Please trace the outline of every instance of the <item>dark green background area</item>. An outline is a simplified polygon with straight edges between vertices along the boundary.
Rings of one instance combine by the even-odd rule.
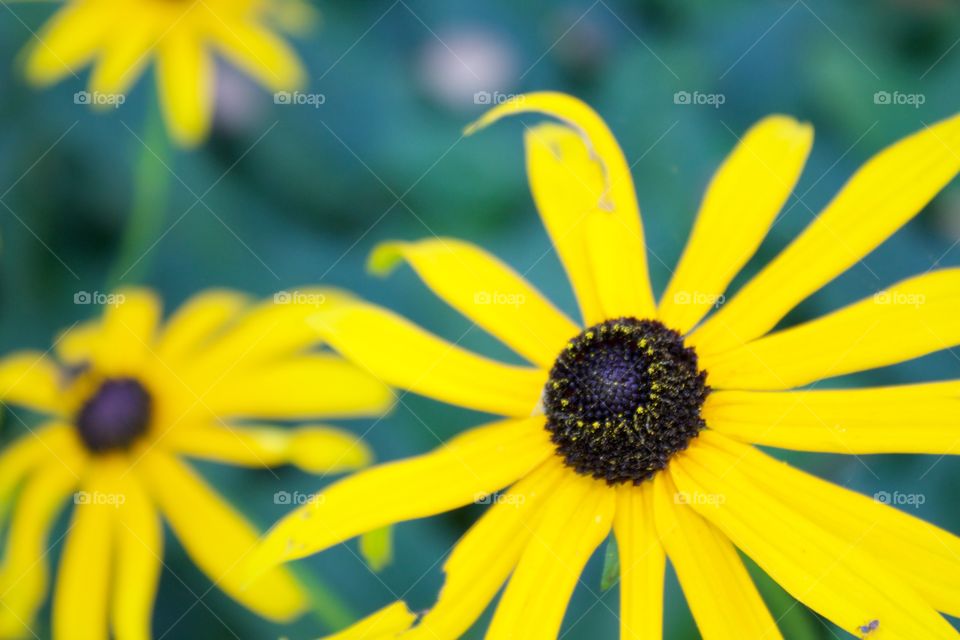
[[[607,119],[633,166],[655,285],[661,291],[682,248],[710,174],[750,124],[774,111],[808,120],[816,127],[816,144],[796,194],[747,271],[753,272],[801,230],[863,161],[888,143],[956,111],[960,103],[960,9],[949,0],[745,2],[509,1],[331,2],[318,3],[324,21],[311,36],[294,41],[312,77],[307,91],[326,96],[321,107],[274,105],[272,96],[235,73],[222,73],[217,124],[209,143],[194,151],[166,150],[158,144],[152,76],[140,81],[124,106],[100,115],[72,102],[88,74],[40,92],[26,86],[12,61],[54,7],[14,4],[0,10],[0,312],[0,348],[45,347],[57,330],[100,311],[74,302],[76,292],[107,291],[112,282],[148,284],[162,293],[171,307],[207,286],[228,286],[263,295],[319,282],[349,288],[469,347],[503,358],[515,357],[431,296],[405,267],[384,281],[365,273],[365,258],[378,241],[449,235],[478,243],[509,262],[572,314],[574,300],[533,207],[524,174],[521,121],[506,122],[468,139],[460,129],[482,111],[472,92],[570,91],[588,101]],[[352,542],[299,564],[334,588],[359,615],[404,595],[415,609],[429,608],[442,581],[441,560],[481,510],[479,506],[397,527],[395,564],[376,576],[367,571]],[[907,276],[960,261],[960,190],[953,184],[915,221],[789,316],[790,324],[839,307]],[[217,592],[171,540],[155,620],[155,634],[173,638],[312,638],[329,631],[309,617],[289,629],[264,624]],[[862,492],[922,493],[927,499],[915,514],[960,532],[955,460],[916,456],[845,457],[778,453],[787,459]],[[407,394],[386,420],[344,423],[368,438],[380,459],[390,460],[424,451],[485,418]],[[327,482],[284,468],[278,475],[203,465],[203,472],[256,522],[265,527],[286,511],[271,500],[276,489],[310,491]],[[617,590],[600,594],[600,554],[590,564],[568,612],[564,638],[616,638]],[[951,352],[830,384],[878,384],[959,376],[958,354]],[[762,579],[764,593],[789,638],[844,637]],[[667,592],[667,637],[682,639],[699,637],[672,575]],[[877,91],[923,95],[923,106],[876,104]],[[723,95],[722,106],[675,104],[678,91]],[[161,156],[171,172],[145,151],[144,141]],[[14,421],[8,421],[4,442],[18,434]],[[483,621],[470,637],[482,637]]]

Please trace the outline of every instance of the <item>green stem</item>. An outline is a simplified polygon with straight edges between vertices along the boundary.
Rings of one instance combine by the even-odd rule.
[[[170,177],[168,166],[172,154],[157,100],[150,100],[142,139],[136,141],[138,148],[136,163],[134,168],[132,205],[116,260],[107,279],[110,290],[123,283],[136,283],[141,281],[149,266],[152,255],[151,246],[162,231],[165,215]]]
[[[330,631],[338,631],[349,626],[358,620],[358,616],[351,609],[332,589],[311,573],[298,566],[292,566],[291,569],[310,599],[312,607],[311,612],[315,619],[323,625]]]

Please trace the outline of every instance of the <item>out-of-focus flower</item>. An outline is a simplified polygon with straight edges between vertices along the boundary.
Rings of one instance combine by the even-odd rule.
[[[27,52],[26,74],[37,85],[50,85],[92,63],[89,91],[78,93],[79,101],[95,106],[114,106],[143,72],[149,62],[154,61],[159,97],[167,124],[174,139],[186,146],[202,141],[209,130],[214,104],[214,54],[220,54],[273,92],[292,91],[302,84],[306,75],[296,54],[272,27],[288,30],[311,23],[314,11],[300,0],[68,0],[41,30]]]
[[[0,452],[0,506],[0,518],[10,517],[9,535],[0,571],[0,637],[30,637],[32,622],[48,590],[50,530],[62,508],[72,500],[75,505],[58,572],[53,599],[53,632],[56,639],[150,638],[151,614],[164,554],[161,521],[165,520],[192,560],[223,591],[259,615],[279,622],[293,618],[307,607],[306,593],[287,570],[271,571],[264,581],[246,588],[238,568],[260,534],[182,459],[188,457],[256,468],[293,464],[312,473],[328,473],[354,469],[370,462],[370,452],[354,435],[315,423],[287,429],[269,423],[379,414],[393,398],[388,388],[334,354],[315,352],[316,332],[307,328],[305,318],[319,309],[341,303],[344,295],[326,289],[279,294],[270,303],[252,304],[245,296],[227,291],[209,291],[192,298],[161,327],[159,300],[147,290],[131,289],[109,295],[77,293],[78,304],[107,304],[102,319],[68,329],[51,348],[57,354],[19,352],[0,360],[0,401],[47,415],[45,422]],[[313,498],[280,491],[273,498],[277,504],[300,504]]]
[[[384,273],[406,260],[437,295],[532,364],[508,365],[461,349],[370,303],[351,303],[316,315],[317,327],[334,348],[393,386],[502,418],[459,435],[432,453],[363,470],[324,489],[321,500],[297,509],[273,527],[251,560],[251,573],[311,554],[377,527],[448,511],[473,502],[491,506],[449,554],[440,598],[405,638],[458,638],[471,627],[506,582],[486,638],[557,638],[568,602],[586,562],[612,531],[619,549],[621,638],[662,638],[664,570],[669,557],[704,638],[781,638],[781,634],[740,557],[742,551],[798,600],[851,634],[881,637],[956,639],[959,635],[939,612],[960,616],[960,538],[893,507],[923,498],[891,492],[863,496],[782,463],[753,445],[840,454],[955,453],[960,423],[960,381],[848,390],[802,389],[821,379],[889,365],[960,344],[960,269],[930,271],[823,317],[783,330],[774,329],[795,306],[860,260],[921,210],[960,170],[960,116],[944,119],[882,151],[865,164],[798,238],[725,303],[728,285],[756,251],[797,182],[812,144],[812,128],[784,115],[766,118],[749,130],[710,183],[691,236],[664,296],[657,303],[648,278],[645,241],[629,165],[613,134],[592,108],[560,93],[519,96],[491,110],[470,131],[517,112],[541,112],[561,120],[527,129],[527,164],[534,199],[579,301],[582,323],[568,318],[514,271],[480,248],[451,238],[386,244],[370,258],[373,269]]]

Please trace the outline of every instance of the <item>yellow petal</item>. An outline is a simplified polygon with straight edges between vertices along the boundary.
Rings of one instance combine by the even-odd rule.
[[[632,285],[628,290],[606,291],[615,297],[603,297],[604,291],[598,292],[606,317],[632,316],[637,317],[652,317],[656,312],[648,275],[644,237],[630,169],[619,144],[601,117],[587,105],[574,97],[558,93],[542,92],[518,96],[492,109],[466,130],[467,135],[506,116],[524,113],[537,112],[557,118],[580,132],[589,148],[594,168],[590,169],[575,165],[573,172],[567,171],[568,163],[555,161],[537,170],[559,169],[564,172],[554,180],[583,180],[582,188],[593,192],[594,198],[590,211],[591,217],[609,216],[612,220],[602,219],[594,231],[588,252],[592,263],[597,258],[605,259],[612,246],[623,254],[617,257],[624,268],[623,279]],[[571,204],[577,206],[583,202],[583,197]],[[583,152],[574,154],[582,160]],[[577,215],[570,212],[561,215]],[[597,181],[598,173],[603,180]]]
[[[163,533],[158,513],[139,481],[133,477],[127,477],[123,483],[124,503],[117,508],[116,547],[116,571],[111,608],[113,634],[120,640],[150,640],[152,612],[162,566],[163,548]]]
[[[247,425],[198,424],[171,430],[162,441],[162,446],[183,455],[237,465],[271,467],[290,463],[310,473],[336,473],[368,465],[372,458],[370,450],[358,436],[335,428],[320,426],[306,426],[293,428]]]
[[[247,296],[238,292],[214,289],[198,294],[187,301],[175,312],[166,324],[158,340],[157,351],[161,359],[167,362],[178,362],[190,359],[240,315],[250,302]]]
[[[509,484],[526,474],[554,452],[543,426],[543,417],[520,420],[509,420],[474,429],[454,438],[433,452],[406,460],[382,465],[357,473],[326,488],[306,503],[283,518],[269,531],[249,562],[249,572],[252,577],[280,563],[313,554],[365,532],[398,522],[429,516],[465,505]]]
[[[117,515],[116,505],[107,503],[118,498],[114,465],[97,463],[91,467],[91,471],[83,486],[89,501],[77,500],[60,562],[52,604],[53,634],[59,640],[108,640],[108,615],[110,583],[114,564],[113,555]]]
[[[789,449],[847,454],[903,453],[948,454],[960,447],[960,389],[954,387],[949,395],[920,395],[922,391],[914,388],[931,385],[909,385],[905,387],[842,390],[771,392],[717,391],[709,396],[703,410],[704,417],[711,429],[746,442]],[[946,391],[947,387],[937,383],[939,390]]]
[[[358,303],[344,306],[314,316],[316,328],[329,343],[342,354],[388,384],[455,405],[496,414],[522,417],[531,415],[538,403],[546,380],[546,371],[508,365],[478,356],[442,340],[389,311],[368,304]]]
[[[714,176],[706,192],[685,250],[660,304],[660,319],[671,328],[686,335],[712,308],[721,302],[729,284],[756,251],[798,180],[813,142],[813,128],[786,116],[769,116],[748,131]]]
[[[159,94],[164,116],[172,137],[180,144],[186,146],[196,145],[205,138],[209,129],[213,109],[214,77],[213,61],[201,42],[186,28],[168,32],[158,46],[156,68]]]
[[[337,307],[352,300],[347,293],[327,288],[305,288],[275,293],[273,298],[254,306],[211,339],[203,341],[203,348],[196,349],[187,369],[181,373],[192,382],[215,380],[225,372],[232,372],[245,368],[253,370],[268,362],[300,353],[317,346],[319,340],[315,327],[307,320],[320,311]],[[231,303],[225,300],[224,306],[229,307]],[[208,336],[209,328],[202,331]]]
[[[53,346],[55,352],[60,361],[69,365],[76,365],[89,362],[99,343],[102,330],[102,323],[100,319],[96,319],[74,325],[60,333]]]
[[[151,58],[152,49],[156,46],[162,31],[153,20],[145,19],[127,5],[119,5],[112,9],[122,21],[123,27],[113,33],[111,38],[104,43],[101,54],[94,67],[90,80],[90,91],[106,94],[125,94],[142,73],[144,68]]]
[[[710,498],[707,494],[679,493],[668,473],[659,473],[654,479],[654,507],[656,528],[677,575],[687,601],[701,634],[705,640],[739,640],[743,638],[783,638],[779,630],[755,586],[734,546],[724,535],[691,509],[687,504],[701,501],[701,497]]]
[[[64,6],[50,19],[36,37],[36,42],[31,44],[26,64],[26,75],[31,82],[42,85],[51,84],[76,71],[90,60],[102,45],[113,26],[111,11],[101,2],[76,2]]]
[[[192,560],[222,590],[243,605],[262,616],[277,621],[288,621],[303,612],[307,605],[306,597],[295,579],[282,568],[271,569],[254,585],[242,585],[241,565],[256,546],[259,536],[256,530],[220,496],[187,466],[166,454],[151,452],[141,459],[144,481],[166,520]]]
[[[437,602],[424,616],[416,627],[404,636],[405,640],[433,640],[437,638],[456,638],[464,634],[484,611],[512,572],[533,534],[545,505],[552,499],[553,490],[569,472],[557,457],[552,457],[506,492],[489,496],[483,501],[494,504],[468,531],[456,545],[444,565],[445,580]]]
[[[620,640],[655,640],[663,637],[663,608],[665,553],[655,529],[653,483],[647,482],[638,487],[626,486],[618,488],[614,530],[617,542],[620,568]]]
[[[210,30],[211,42],[226,58],[272,91],[293,90],[303,85],[306,74],[294,50],[283,40],[267,29],[251,22],[235,21],[225,22],[219,18],[208,21],[207,25]]]
[[[70,462],[77,460],[81,453],[75,429],[70,424],[50,423],[33,430],[28,434],[22,436],[6,447],[0,455],[0,525],[3,521],[7,510],[8,503],[21,482],[39,466],[52,463],[64,466],[69,470],[77,471]]]
[[[605,189],[603,169],[593,158],[581,135],[569,127],[553,123],[545,123],[527,129],[525,133],[526,163],[532,194],[544,225],[576,295],[584,322],[589,326],[605,320],[607,316],[602,308],[586,239],[587,228],[586,221],[597,210]],[[601,209],[600,214],[609,213]]]
[[[597,547],[609,535],[615,508],[615,491],[601,482],[568,471],[566,480],[548,495],[541,518],[514,571],[498,605],[486,637],[490,640],[521,638],[528,640],[557,638],[568,603],[586,563]]]
[[[193,376],[186,377],[190,382],[197,385],[213,384],[210,388],[203,386],[195,387],[202,397],[201,408],[212,412],[217,416],[231,416],[264,419],[303,419],[340,416],[345,417],[381,415],[394,403],[394,395],[387,386],[365,371],[332,354],[316,354],[286,359],[275,363],[265,363],[256,368],[238,368],[225,372],[216,379],[202,381]]]
[[[389,272],[399,260],[407,260],[422,279],[439,297],[534,364],[548,369],[567,342],[580,332],[579,328],[547,300],[522,277],[487,252],[472,244],[448,238],[436,238],[413,243],[393,242],[380,245],[370,258],[371,268],[380,273]]]
[[[745,462],[726,453],[714,444],[724,437],[707,431],[702,432],[695,445],[671,461],[670,471],[679,488],[690,495],[719,496],[722,500],[691,500],[691,506],[723,532],[783,588],[801,602],[850,633],[874,620],[879,620],[884,636],[890,638],[956,638],[956,631],[920,596],[878,558],[863,548],[855,537],[839,536],[826,530],[771,493],[769,479],[758,482],[744,473]]]
[[[29,634],[36,614],[45,599],[49,584],[49,567],[48,548],[51,541],[49,537],[57,516],[70,500],[79,480],[74,468],[66,466],[55,460],[51,460],[35,470],[26,482],[13,511],[2,564],[0,568],[0,600],[4,604],[0,609],[0,637],[21,637]]]
[[[407,630],[416,619],[416,615],[410,612],[406,605],[402,602],[395,602],[340,632],[330,636],[326,636],[323,640],[391,640],[406,636],[403,632]]]
[[[954,321],[960,311],[960,269],[944,269],[905,280],[871,297],[815,320],[770,335],[719,355],[702,357],[701,364],[708,373],[708,381],[714,388],[735,389],[788,389],[822,379],[894,364],[952,346],[960,343],[960,323]]]
[[[940,122],[900,141],[877,154],[859,169],[810,226],[694,334],[694,342],[700,351],[718,352],[762,335],[774,327],[792,308],[868,254],[926,206],[932,199],[960,170],[960,115]]]
[[[62,409],[60,398],[60,386],[61,372],[56,363],[45,354],[37,351],[20,351],[0,359],[0,401],[6,404],[20,405],[33,410],[45,413],[59,413]]]
[[[873,498],[853,492],[782,463],[752,447],[721,438],[708,436],[708,441],[722,450],[729,460],[739,460],[738,468],[771,495],[827,531],[844,538],[870,554],[889,571],[897,573],[935,608],[954,616],[960,615],[960,585],[954,577],[960,573],[960,538],[944,530],[890,506],[902,502],[904,509],[917,508],[923,498],[917,494],[878,492]]]
[[[159,298],[151,292],[143,289],[123,289],[114,294],[115,303],[108,304],[105,309],[102,324],[102,330],[92,356],[98,372],[107,375],[129,375],[137,373],[147,357],[151,355],[162,311],[162,307]]]

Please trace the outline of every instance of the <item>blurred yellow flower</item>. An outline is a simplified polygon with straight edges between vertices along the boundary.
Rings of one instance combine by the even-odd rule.
[[[193,561],[220,589],[251,610],[271,620],[285,621],[301,613],[307,604],[303,589],[287,571],[272,571],[264,581],[245,589],[237,568],[258,539],[258,532],[181,459],[188,457],[256,468],[292,464],[310,472],[327,473],[353,469],[370,462],[369,450],[353,435],[327,426],[310,424],[287,429],[268,423],[380,414],[393,397],[385,386],[333,354],[315,351],[316,333],[308,328],[304,318],[322,308],[343,302],[343,294],[323,289],[279,295],[269,303],[253,304],[244,295],[224,290],[205,291],[187,302],[161,327],[161,302],[147,290],[129,289],[108,296],[78,293],[77,302],[106,304],[103,318],[65,331],[51,348],[56,353],[19,352],[0,360],[0,401],[46,415],[45,422],[0,453],[0,520],[10,519],[9,536],[0,571],[0,638],[31,636],[30,626],[48,590],[50,529],[67,501],[76,503],[65,541],[53,598],[53,634],[58,640],[107,638],[138,639],[150,638],[151,614],[163,557],[162,517]],[[297,503],[281,490],[273,498],[280,504]]]
[[[91,63],[93,67],[89,88],[91,105],[114,104],[116,96],[126,93],[152,59],[156,62],[155,71],[162,110],[173,138],[183,145],[193,145],[204,139],[209,129],[213,108],[214,86],[214,53],[219,54],[274,92],[290,91],[300,86],[306,76],[296,53],[276,34],[271,25],[285,29],[300,28],[312,20],[312,8],[301,0],[68,0],[39,33],[27,50],[26,74],[36,85],[49,85]]]
[[[766,118],[748,131],[709,185],[688,243],[663,297],[656,302],[647,271],[647,253],[630,167],[612,132],[594,111],[573,97],[549,93],[520,96],[490,111],[473,130],[513,113],[540,112],[561,120],[527,128],[527,166],[535,202],[580,304],[582,323],[570,319],[512,269],[475,245],[447,238],[382,245],[370,259],[374,271],[385,272],[406,260],[434,293],[531,363],[522,367],[495,361],[457,347],[370,303],[349,303],[317,315],[317,327],[335,349],[393,386],[502,418],[458,436],[431,453],[361,471],[324,489],[318,501],[295,510],[273,527],[250,559],[250,574],[327,548],[368,530],[477,503],[491,506],[454,548],[444,564],[446,579],[438,600],[404,639],[456,638],[468,631],[506,582],[486,638],[556,639],[570,598],[589,558],[612,531],[619,551],[621,639],[662,638],[664,566],[670,559],[703,638],[781,638],[781,634],[740,557],[742,551],[798,600],[852,634],[891,638],[956,639],[958,634],[939,612],[960,616],[960,538],[897,509],[894,494],[869,498],[790,467],[753,445],[840,454],[955,453],[960,427],[960,381],[850,390],[814,390],[803,387],[822,379],[885,366],[960,344],[960,269],[935,270],[899,283],[880,294],[788,329],[774,329],[795,306],[860,260],[921,210],[960,170],[960,115],[932,125],[877,154],[861,168],[800,236],[722,305],[730,283],[759,247],[801,174],[813,137],[810,126],[780,115]]]

